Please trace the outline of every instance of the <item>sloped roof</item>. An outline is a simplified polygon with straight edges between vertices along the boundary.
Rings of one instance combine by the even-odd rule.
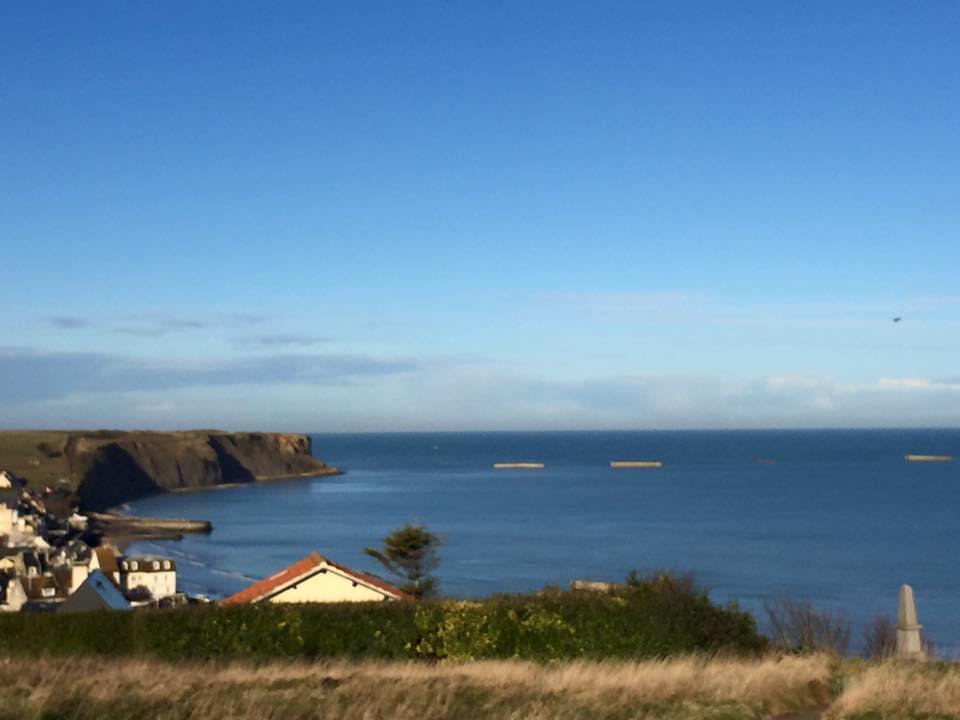
[[[2,470],[0,473],[0,488],[8,489],[11,488],[15,489],[25,487],[25,482],[15,474],[8,470]]]
[[[353,578],[359,582],[378,589],[393,596],[397,599],[415,601],[415,597],[370,574],[348,568],[327,558],[324,558],[326,564]]]
[[[74,539],[67,544],[63,549],[66,556],[72,559],[74,563],[85,563],[90,561],[95,550],[81,540]]]
[[[241,591],[221,601],[221,605],[249,603],[256,602],[274,595],[290,586],[298,583],[326,568],[332,568],[356,582],[381,592],[389,597],[400,600],[415,600],[412,596],[369,574],[354,570],[329,560],[316,551],[271,576],[254,583]]]
[[[108,578],[99,570],[93,570],[75,592],[68,597],[59,608],[59,612],[80,612],[103,609],[124,610],[130,609],[130,604]]]

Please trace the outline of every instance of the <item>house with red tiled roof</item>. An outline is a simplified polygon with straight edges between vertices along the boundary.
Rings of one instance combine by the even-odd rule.
[[[361,602],[395,600],[415,600],[412,596],[371,575],[348,568],[332,561],[315,552],[299,561],[221,601],[222,605],[262,602],[287,603],[326,602]]]

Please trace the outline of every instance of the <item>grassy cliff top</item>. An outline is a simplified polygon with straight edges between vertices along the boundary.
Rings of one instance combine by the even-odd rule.
[[[69,459],[66,453],[66,447],[70,436],[70,432],[60,431],[0,431],[0,469],[10,471],[27,480],[29,485],[34,486],[66,484],[72,487],[73,481],[71,475]]]

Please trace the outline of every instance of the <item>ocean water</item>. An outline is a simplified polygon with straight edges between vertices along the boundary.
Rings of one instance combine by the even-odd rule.
[[[404,522],[422,522],[445,537],[438,574],[443,592],[462,598],[534,590],[548,584],[566,586],[571,579],[622,580],[629,570],[671,569],[691,573],[720,601],[736,600],[756,614],[763,625],[763,601],[782,595],[806,599],[823,608],[845,614],[859,629],[878,613],[895,619],[898,587],[905,582],[914,586],[923,631],[945,654],[960,655],[960,462],[937,464],[906,463],[904,454],[960,454],[960,430],[882,430],[874,431],[732,431],[359,434],[314,434],[314,455],[347,471],[343,476],[287,481],[182,495],[156,496],[129,504],[131,514],[209,519],[215,527],[210,536],[189,536],[178,542],[138,542],[130,551],[161,553],[177,558],[181,589],[217,596],[227,595],[315,550],[354,568],[377,572],[377,564],[361,552]],[[665,463],[660,470],[613,470],[608,463],[618,459],[656,459]],[[493,462],[530,461],[546,463],[543,470],[493,470]]]

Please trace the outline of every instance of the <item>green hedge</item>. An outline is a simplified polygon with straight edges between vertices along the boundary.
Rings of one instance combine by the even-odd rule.
[[[520,658],[542,661],[576,658],[638,658],[703,651],[756,652],[764,649],[766,640],[757,633],[753,617],[734,606],[720,607],[712,603],[706,594],[668,576],[640,581],[634,578],[614,593],[550,590],[533,595],[502,595],[476,601],[447,600],[419,603],[266,604],[223,607],[194,607],[158,611],[100,612],[81,614],[16,614],[0,617],[0,652],[35,654],[151,655],[169,659],[194,658],[228,658],[261,659],[280,657],[327,658],[427,659]]]

